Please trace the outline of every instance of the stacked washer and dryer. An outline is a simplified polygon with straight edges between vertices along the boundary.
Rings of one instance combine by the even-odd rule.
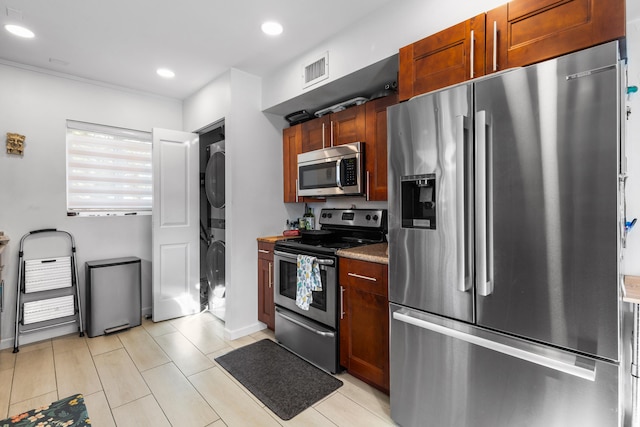
[[[200,243],[200,270],[201,276],[200,299],[202,311],[207,309],[220,319],[225,320],[225,294],[226,290],[225,277],[225,148],[224,123],[200,135]]]

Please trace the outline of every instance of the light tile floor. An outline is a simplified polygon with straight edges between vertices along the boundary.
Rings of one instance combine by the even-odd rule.
[[[345,373],[336,375],[345,384],[336,391],[289,421],[281,420],[215,362],[215,358],[232,350],[265,338],[274,339],[273,332],[266,330],[232,341],[223,339],[223,323],[209,313],[202,314],[156,323],[145,320],[141,326],[118,334],[92,338],[72,335],[22,346],[16,355],[10,349],[0,350],[0,419],[47,404],[75,393],[83,393],[93,426],[174,426],[178,427],[201,426],[221,427],[226,426],[392,426],[388,396]]]

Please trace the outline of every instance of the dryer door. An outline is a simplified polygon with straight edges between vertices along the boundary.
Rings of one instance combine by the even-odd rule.
[[[212,154],[208,161],[205,173],[205,190],[207,198],[212,206],[219,209],[225,207],[225,155],[223,151],[217,151]]]
[[[219,240],[217,240],[212,242],[208,249],[206,259],[206,274],[208,283],[211,290],[225,286],[225,243]]]

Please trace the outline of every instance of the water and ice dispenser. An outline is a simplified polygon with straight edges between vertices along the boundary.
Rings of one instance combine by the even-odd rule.
[[[402,228],[410,228],[436,229],[437,220],[436,215],[436,178],[435,174],[403,176],[401,180],[402,214]]]

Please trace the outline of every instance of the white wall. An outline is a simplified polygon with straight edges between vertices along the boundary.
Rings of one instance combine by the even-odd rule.
[[[183,102],[183,114],[184,130],[190,132],[195,132],[205,127],[226,117],[229,112],[231,100],[231,90],[230,79],[231,73],[227,72],[213,80]]]
[[[287,208],[282,201],[282,119],[271,117],[261,112],[261,80],[257,77],[232,68],[229,73],[214,81],[184,102],[184,116],[185,130],[194,131],[225,117],[226,181],[226,209],[226,307],[225,332],[228,337],[235,338],[265,328],[257,319],[257,237],[282,233],[288,213]]]
[[[267,109],[347,75],[396,54],[400,48],[474,16],[492,9],[506,2],[506,0],[478,0],[471,2],[465,2],[430,0],[404,0],[389,3],[389,7],[385,7],[374,12],[346,30],[318,45],[309,49],[307,53],[269,75],[264,79],[262,101],[263,109]],[[301,77],[303,64],[316,60],[326,51],[329,51],[329,79],[303,90]]]
[[[628,166],[628,176],[626,188],[627,204],[627,218],[630,220],[634,218],[640,218],[640,92],[628,96],[627,103],[632,112],[627,123],[626,149]],[[640,87],[640,18],[627,23],[628,74],[628,85]],[[624,256],[623,273],[630,275],[640,275],[640,222],[630,232],[627,239],[627,246]]]
[[[66,216],[66,119],[70,119],[149,131],[154,127],[182,129],[182,107],[179,101],[127,91],[0,64],[0,92],[3,101],[0,105],[0,134],[4,142],[7,131],[26,135],[24,157],[6,154],[4,146],[0,150],[0,227],[11,239],[3,254],[5,289],[5,300],[2,322],[0,348],[12,346],[14,322],[19,243],[21,236],[36,229],[53,228],[69,231],[76,241],[81,289],[84,299],[84,265],[86,261],[128,256],[135,256],[142,259],[142,309],[151,312],[151,216],[86,218]],[[41,248],[31,237],[25,246],[25,259],[37,256]],[[58,329],[39,335],[24,335],[20,344],[47,336],[59,335],[62,331]],[[66,248],[62,247],[62,255],[67,255]],[[52,256],[50,251],[41,256]]]

